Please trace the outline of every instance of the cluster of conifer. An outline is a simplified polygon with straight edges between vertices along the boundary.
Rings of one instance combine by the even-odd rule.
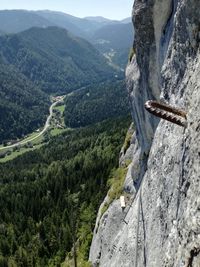
[[[0,220],[0,266],[31,266],[60,266],[60,263],[64,261],[67,253],[71,250],[74,240],[78,240],[79,244],[79,250],[86,261],[97,211],[97,210],[107,191],[106,184],[111,172],[118,164],[119,152],[125,136],[128,126],[130,122],[130,118],[124,117],[125,118],[112,119],[80,129],[72,130],[64,133],[56,138],[52,139],[48,145],[38,150],[23,155],[12,161],[0,165],[0,209],[1,213]]]

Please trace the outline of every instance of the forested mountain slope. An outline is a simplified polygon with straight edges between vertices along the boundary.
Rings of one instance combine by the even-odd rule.
[[[127,94],[124,81],[110,81],[110,82],[93,85],[91,85],[81,90],[79,90],[70,95],[66,97],[65,106],[66,104],[65,113],[65,122],[66,126],[73,127],[81,127],[85,126],[111,118],[115,118],[119,116],[124,116],[130,113],[129,107],[128,94]]]
[[[97,49],[101,52],[108,52],[112,49],[115,49],[116,57],[114,58],[114,62],[119,65],[125,67],[127,60],[127,54],[132,44],[133,38],[133,29],[131,26],[131,18],[127,18],[121,21],[111,20],[101,17],[92,17],[80,18],[61,12],[52,11],[48,10],[30,11],[24,10],[2,10],[0,13],[0,34],[5,33],[18,33],[25,30],[35,27],[46,28],[50,26],[55,26],[63,28],[67,30],[76,36],[82,37],[95,45]],[[124,49],[126,50],[124,54]]]
[[[106,183],[111,174],[111,170],[118,166],[118,155],[126,133],[130,120],[125,117],[114,120],[110,120],[82,129],[67,132],[53,140],[46,146],[39,150],[24,155],[6,164],[0,164],[0,208],[1,212],[0,221],[0,266],[28,266],[32,267],[37,266],[59,266],[64,260],[67,253],[71,251],[73,240],[79,240],[79,253],[82,263],[88,259],[89,245],[91,241],[95,218],[96,213],[100,203],[106,194],[107,188]]]
[[[113,79],[116,72],[108,65],[105,59],[93,46],[83,39],[73,36],[63,29],[54,27],[44,29],[40,28],[33,28],[21,33],[2,36],[0,38],[0,62],[1,66],[0,75],[1,82],[0,87],[0,103],[1,113],[0,122],[1,128],[0,143],[6,139],[14,139],[34,130],[43,124],[48,113],[49,94],[66,94],[74,90],[86,85],[103,81],[111,78]]]
[[[14,67],[6,65],[0,64],[0,143],[4,140],[14,139],[30,132],[39,127],[45,120],[45,115],[48,111],[49,101],[48,97],[42,92],[30,81],[22,74],[17,71]]]
[[[37,28],[33,28],[24,32],[14,35],[9,35],[0,37],[0,51],[4,63],[13,65],[22,73],[36,85],[40,87],[44,91],[48,93],[67,93],[82,86],[88,85],[89,83],[98,82],[114,76],[113,68],[109,67],[104,57],[90,44],[84,40],[73,36],[63,29],[55,27],[50,27],[45,29]]]
[[[56,27],[47,27],[50,18],[64,28],[74,22],[74,30],[79,31],[79,23],[82,30],[88,33],[108,22],[81,20],[64,14],[42,12],[49,16],[43,20],[38,20],[38,26],[16,34],[8,34],[0,37],[0,137],[0,142],[4,140],[19,137],[38,128],[45,120],[49,104],[49,96],[54,95],[72,93],[66,100],[66,106],[65,121],[68,126],[81,128],[68,130],[64,128],[63,133],[54,138],[50,137],[49,143],[41,148],[25,154],[9,162],[0,164],[0,266],[28,267],[51,267],[60,266],[67,256],[71,258],[73,245],[77,243],[77,259],[83,264],[87,264],[96,214],[100,204],[104,198],[108,188],[107,181],[116,178],[114,174],[118,165],[118,158],[130,121],[127,97],[124,84],[120,79],[123,73],[115,70],[110,66],[104,56],[86,40],[76,37],[64,29]],[[15,31],[19,31],[25,22],[26,16],[16,25]],[[28,22],[36,24],[34,15]],[[70,23],[66,24],[65,18],[69,18]],[[72,123],[67,122],[68,114]]]
[[[52,11],[48,10],[30,11],[24,10],[2,10],[0,13],[0,34],[5,33],[18,33],[31,28],[34,27],[46,28],[50,26],[55,26],[60,27],[65,29],[76,36],[82,37],[92,43],[99,51],[104,53],[108,53],[113,50],[115,54],[112,58],[114,63],[124,68],[127,63],[127,55],[132,44],[133,36],[133,30],[131,26],[131,19],[129,18],[125,19],[121,21],[111,20],[101,17],[92,17],[80,18],[61,12]]]

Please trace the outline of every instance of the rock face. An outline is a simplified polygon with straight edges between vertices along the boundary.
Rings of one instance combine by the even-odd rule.
[[[132,163],[130,164],[124,188],[130,186],[131,199],[123,214],[120,208],[119,200],[114,201],[102,217],[98,219],[90,252],[90,260],[94,266],[109,267],[200,267],[200,132],[200,4],[199,0],[135,0],[133,11],[133,18],[135,33],[134,49],[135,54],[126,70],[127,85],[132,105],[132,114],[137,134],[132,138],[131,153]],[[144,102],[149,99],[154,99],[164,101],[183,109],[187,112],[187,127],[184,128],[163,120],[158,121],[153,115],[147,113],[144,108]]]

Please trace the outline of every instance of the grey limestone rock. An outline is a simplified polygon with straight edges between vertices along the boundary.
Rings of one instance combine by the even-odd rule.
[[[132,201],[123,214],[120,209],[119,200],[114,201],[101,219],[94,235],[89,257],[93,266],[112,267],[200,267],[200,4],[199,0],[135,0],[133,11],[133,19],[135,30],[134,50],[136,52],[126,71],[127,88],[131,99],[133,120],[136,128],[136,136],[132,145],[132,160],[124,187],[131,186]],[[143,106],[146,100],[151,99],[159,99],[184,109],[187,113],[187,127],[184,128],[163,120],[159,120],[145,111]]]

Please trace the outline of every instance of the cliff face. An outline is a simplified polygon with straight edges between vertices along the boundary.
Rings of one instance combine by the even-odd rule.
[[[199,0],[135,0],[133,11],[133,19],[135,31],[134,49],[135,53],[126,71],[127,85],[132,105],[132,114],[137,133],[132,139],[128,154],[132,161],[129,166],[124,188],[129,194],[129,202],[123,214],[121,210],[119,200],[115,200],[101,218],[98,219],[90,252],[90,259],[94,266],[107,267],[143,267],[173,267],[200,267],[200,188],[199,184],[200,176],[200,40],[200,5]],[[157,119],[145,111],[144,104],[147,99],[162,100],[183,109],[187,112],[187,127],[183,128],[169,122]]]

